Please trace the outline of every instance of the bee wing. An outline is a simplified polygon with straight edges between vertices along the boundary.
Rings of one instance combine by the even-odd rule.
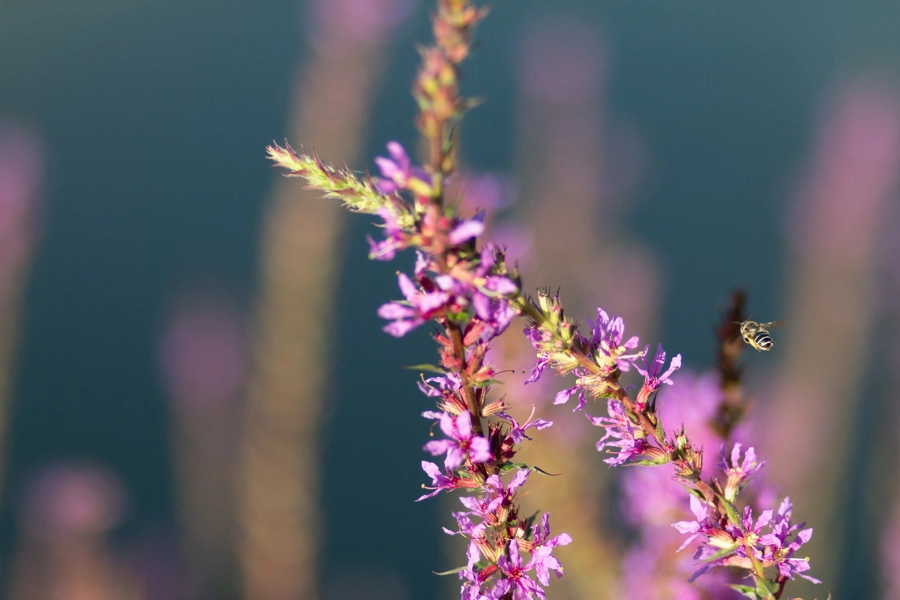
[[[773,322],[765,323],[761,323],[760,326],[761,328],[772,329],[778,329],[786,325],[790,320],[781,320]]]

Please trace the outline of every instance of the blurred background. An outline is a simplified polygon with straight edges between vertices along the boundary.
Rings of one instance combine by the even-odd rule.
[[[420,0],[273,0],[269,2],[106,0],[0,2],[0,596],[13,599],[452,599],[457,581],[432,574],[462,565],[463,554],[441,531],[458,505],[455,497],[417,503],[429,404],[415,389],[416,374],[400,367],[433,360],[427,330],[398,341],[382,333],[376,307],[397,295],[394,271],[411,267],[411,255],[384,264],[367,261],[369,218],[348,215],[271,170],[263,151],[273,138],[313,148],[326,159],[365,172],[391,139],[416,147],[410,86],[417,62],[416,44],[429,43],[428,3]],[[856,6],[830,0],[741,4],[499,0],[478,32],[474,57],[464,65],[464,90],[485,100],[464,122],[457,193],[467,210],[488,207],[492,237],[506,242],[529,287],[558,286],[571,313],[591,318],[596,305],[626,317],[629,331],[684,357],[681,399],[698,405],[715,359],[714,329],[735,286],[749,291],[748,311],[761,321],[791,319],[771,353],[747,356],[744,392],[755,400],[745,434],[767,462],[768,479],[817,532],[807,550],[822,587],[789,587],[801,596],[900,599],[900,469],[896,466],[900,372],[900,39],[896,34],[900,4]],[[564,476],[536,483],[525,505],[552,511],[555,531],[571,532],[576,543],[557,552],[568,572],[550,587],[550,598],[714,598],[706,589],[684,589],[683,564],[650,570],[662,583],[652,591],[629,564],[649,564],[640,547],[651,534],[628,523],[628,476],[609,472],[592,446],[598,436],[564,408],[546,409],[562,380],[521,388],[529,357],[515,340],[496,350],[497,365],[513,369],[504,391],[521,421],[535,405],[558,425],[535,436],[529,460]]]

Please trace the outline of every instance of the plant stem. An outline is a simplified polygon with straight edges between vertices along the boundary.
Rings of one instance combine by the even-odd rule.
[[[461,332],[458,325],[454,324],[448,324],[445,326],[453,343],[454,353],[461,366],[458,372],[460,376],[462,392],[464,398],[471,417],[473,431],[478,435],[483,435],[484,431],[481,418],[481,408],[477,404],[474,389],[468,380],[465,353],[465,349]]]

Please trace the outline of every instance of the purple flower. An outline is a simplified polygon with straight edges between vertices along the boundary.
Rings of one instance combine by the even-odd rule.
[[[802,577],[815,583],[822,583],[818,579],[802,574],[810,569],[808,559],[793,558],[793,553],[810,540],[813,532],[813,528],[803,529],[798,532],[793,541],[787,545],[787,538],[795,531],[802,528],[803,524],[790,525],[792,506],[790,499],[786,497],[779,508],[778,515],[775,519],[775,524],[771,526],[772,533],[759,537],[759,543],[764,545],[763,556],[766,565],[775,564],[781,576],[793,579],[793,574],[798,574]]]
[[[463,221],[456,226],[449,234],[448,239],[451,244],[458,245],[478,236],[484,231],[483,215],[482,217]]]
[[[460,502],[470,510],[470,514],[476,515],[483,519],[487,520],[491,518],[491,514],[504,504],[511,504],[515,490],[524,484],[530,472],[527,468],[518,471],[506,487],[498,475],[492,475],[486,480],[483,486],[485,493],[483,497],[461,497]]]
[[[422,485],[424,489],[434,490],[432,493],[423,495],[416,500],[416,502],[433,497],[443,490],[449,490],[459,487],[460,479],[450,474],[446,475],[441,472],[438,466],[433,463],[426,461],[421,461],[422,468],[431,479],[431,486]]]
[[[406,238],[395,217],[391,211],[385,207],[377,209],[376,214],[384,219],[384,228],[385,238],[377,243],[371,236],[367,236],[370,247],[369,259],[388,261],[393,259],[398,251],[406,248]]]
[[[695,582],[699,577],[708,573],[715,567],[726,566],[731,566],[746,570],[752,570],[752,563],[747,555],[746,548],[738,543],[732,543],[730,547],[733,549],[724,556],[721,556],[722,548],[706,545],[700,546],[694,554],[692,558],[702,565],[688,579],[689,584]],[[720,558],[713,558],[716,554],[720,554]],[[758,555],[757,551],[754,555]]]
[[[487,522],[484,521],[476,525],[472,523],[468,516],[471,513],[461,512],[452,513],[458,524],[458,531],[453,531],[443,527],[444,532],[450,535],[464,535],[470,539],[467,551],[467,568],[472,570],[481,557],[480,545],[487,544],[485,534],[487,527]]]
[[[692,542],[696,537],[709,532],[709,509],[708,504],[701,501],[695,496],[691,494],[690,499],[691,510],[696,518],[696,521],[680,521],[671,525],[682,534],[688,533],[691,534],[678,549],[679,552]]]
[[[652,362],[648,365],[646,361],[646,355],[649,348],[649,345],[644,348],[642,361],[643,361],[646,369],[642,369],[636,365],[638,372],[645,377],[645,381],[637,396],[635,403],[638,409],[641,410],[646,406],[652,393],[656,391],[661,384],[673,385],[670,377],[675,371],[681,367],[681,355],[679,354],[672,358],[670,364],[669,369],[661,373],[661,371],[665,363],[666,355],[661,345],[659,344]]]
[[[644,437],[638,438],[637,433],[631,422],[625,413],[620,401],[609,399],[608,404],[609,417],[595,417],[585,413],[588,419],[596,426],[604,427],[606,431],[605,435],[597,442],[597,450],[602,451],[608,447],[619,449],[612,457],[604,460],[608,465],[615,466],[624,464],[635,457],[654,453],[654,451],[661,452],[650,445]]]
[[[760,537],[760,533],[763,528],[770,523],[774,514],[772,510],[766,510],[761,513],[754,523],[751,506],[747,506],[744,510],[741,521],[742,530],[730,524],[726,525],[726,529],[733,535],[734,539],[742,544],[749,542],[752,546]]]
[[[478,318],[486,325],[481,337],[482,341],[488,341],[504,332],[518,312],[504,296],[513,294],[518,291],[517,285],[507,278],[498,276],[491,276],[486,279],[483,286],[477,288],[473,295],[473,307]]]
[[[485,542],[485,533],[487,526],[487,522],[482,522],[470,530],[470,542],[467,549],[467,569],[474,570],[475,566],[481,558],[481,553],[478,545]]]
[[[498,599],[503,598],[512,589],[512,600],[531,600],[535,598],[546,599],[545,593],[542,588],[528,576],[528,572],[533,568],[533,560],[523,567],[517,540],[513,539],[509,542],[508,550],[509,558],[501,556],[497,563],[504,576],[495,586],[493,590],[494,598]]]
[[[498,258],[498,251],[494,245],[486,244],[482,249],[478,265],[472,270],[460,269],[436,276],[434,281],[438,288],[450,297],[450,305],[454,307],[465,308],[471,305],[474,311],[481,341],[488,341],[505,330],[518,312],[512,305],[508,297],[518,292],[518,285],[508,277],[492,274]]]
[[[679,354],[672,358],[669,369],[660,374],[665,362],[666,354],[660,343],[652,361],[648,366],[646,360],[646,356],[649,345],[645,347],[643,354],[643,361],[646,368],[636,367],[639,373],[646,378],[644,385],[654,391],[663,383],[670,385],[672,384],[670,377],[674,372],[681,367],[681,355]]]
[[[588,323],[591,328],[591,335],[590,344],[595,356],[599,359],[605,355],[606,359],[599,362],[613,365],[622,371],[629,371],[632,362],[643,355],[643,353],[633,353],[629,355],[628,351],[637,347],[640,338],[633,336],[623,343],[625,325],[621,317],[612,318],[602,309],[597,307],[597,321],[588,319]]]
[[[533,427],[540,431],[553,425],[553,422],[541,419],[531,421],[534,411],[533,407],[531,414],[524,424],[520,426],[514,418],[505,412],[498,413],[499,416],[508,421],[511,425],[511,429],[509,434],[514,443],[521,443],[523,439],[532,440],[524,433],[526,429]]]
[[[386,146],[392,158],[376,157],[375,161],[385,179],[378,179],[377,183],[380,191],[385,194],[390,194],[405,187],[408,178],[410,173],[410,162],[409,158],[401,144],[395,141],[389,141]]]
[[[420,380],[417,384],[421,392],[429,397],[442,397],[449,392],[453,392],[458,391],[461,387],[461,376],[457,373],[448,373],[447,375],[425,379],[424,382]],[[437,387],[430,384],[436,383]]]
[[[538,350],[538,361],[532,370],[531,374],[524,383],[527,384],[538,381],[549,363],[549,355],[541,349],[544,343],[544,335],[537,325],[530,325],[523,330],[524,334],[535,349]]]
[[[754,560],[763,561],[763,555],[755,546],[760,538],[760,531],[771,521],[773,510],[764,511],[754,523],[751,509],[748,505],[743,512],[740,527],[728,522],[725,526],[725,530],[720,529],[712,522],[704,518],[699,531],[686,541],[679,550],[700,533],[708,535],[707,544],[698,548],[693,558],[701,563],[700,568],[695,571],[689,581],[693,581],[719,566],[731,566],[743,569],[752,569],[752,563],[748,555],[748,548],[752,549]],[[689,532],[690,522],[683,522],[672,525],[684,533]],[[694,500],[692,496],[692,510]],[[680,524],[685,528],[679,528]],[[718,554],[718,558],[713,557]]]
[[[542,519],[542,524],[535,527],[535,534],[531,552],[532,556],[530,563],[535,567],[538,580],[545,586],[549,585],[549,571],[553,570],[560,579],[563,574],[563,568],[557,559],[551,555],[552,549],[557,546],[567,545],[572,542],[572,538],[564,532],[550,539],[550,532],[549,513],[545,513]]]
[[[488,441],[484,437],[478,436],[473,436],[471,418],[468,412],[464,412],[455,417],[447,413],[443,413],[440,420],[441,431],[451,439],[429,441],[423,448],[433,455],[437,456],[446,452],[445,467],[448,471],[454,471],[462,465],[467,456],[472,463],[487,462],[492,458]]]
[[[498,258],[498,249],[492,244],[485,244],[481,252],[481,258],[479,266],[475,269],[476,285],[472,295],[472,302],[476,315],[484,323],[485,328],[481,336],[482,341],[487,341],[505,331],[512,320],[518,313],[507,297],[516,294],[519,290],[518,285],[508,277],[490,274]]]
[[[376,178],[376,185],[382,194],[391,194],[407,188],[412,177],[426,182],[429,176],[420,168],[411,167],[410,159],[401,144],[395,141],[387,142],[387,148],[391,158],[376,157],[375,161],[384,178]]]
[[[459,578],[465,580],[461,588],[461,600],[493,600],[488,596],[481,591],[482,582],[477,571],[473,568],[469,567],[460,571]]]
[[[397,142],[387,142],[387,148],[392,158],[386,158],[379,156],[375,158],[375,163],[381,171],[381,174],[386,178],[377,180],[378,188],[382,194],[391,194],[406,187],[406,184],[409,179],[409,171],[410,169],[409,158],[401,145]]]
[[[488,489],[492,489],[495,493],[511,500],[514,490],[524,485],[531,472],[529,469],[520,469],[510,482],[508,486],[504,486],[499,476],[493,475],[485,481],[484,487]]]
[[[764,466],[765,461],[758,462],[756,457],[754,448],[750,447],[746,452],[742,461],[740,461],[740,452],[742,445],[737,442],[732,449],[730,465],[726,459],[725,449],[725,445],[722,443],[721,452],[721,460],[718,466],[723,469],[728,477],[724,493],[725,497],[729,502],[733,502],[741,488],[746,484],[750,477]]]
[[[491,514],[499,508],[508,498],[504,493],[498,493],[495,489],[491,489],[482,497],[475,496],[473,497],[460,497],[460,502],[471,512],[465,513],[454,513],[454,517],[458,514],[473,514],[485,520],[489,519]]]
[[[399,286],[406,299],[406,303],[392,302],[382,305],[378,310],[378,316],[393,321],[382,329],[394,337],[401,337],[428,320],[436,313],[443,309],[450,297],[447,293],[440,291],[425,292],[420,290],[407,275],[399,272],[398,277]]]
[[[580,389],[577,406],[573,410],[573,412],[583,410],[586,405],[586,390],[582,387],[576,384],[576,386],[562,390],[556,394],[553,404],[556,405],[567,403],[571,396]],[[574,374],[581,375],[577,369]]]
[[[456,535],[461,534],[471,536],[476,532],[476,525],[471,520],[468,515],[472,513],[464,512],[453,512],[452,515],[457,521],[458,526],[458,530],[454,531],[446,528],[442,529],[449,535]],[[483,529],[478,530],[483,534]]]

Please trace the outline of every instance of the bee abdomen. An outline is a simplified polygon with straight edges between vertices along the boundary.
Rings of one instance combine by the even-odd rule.
[[[773,345],[773,341],[770,335],[766,332],[760,332],[755,336],[754,340],[757,346],[762,350],[770,350]]]

